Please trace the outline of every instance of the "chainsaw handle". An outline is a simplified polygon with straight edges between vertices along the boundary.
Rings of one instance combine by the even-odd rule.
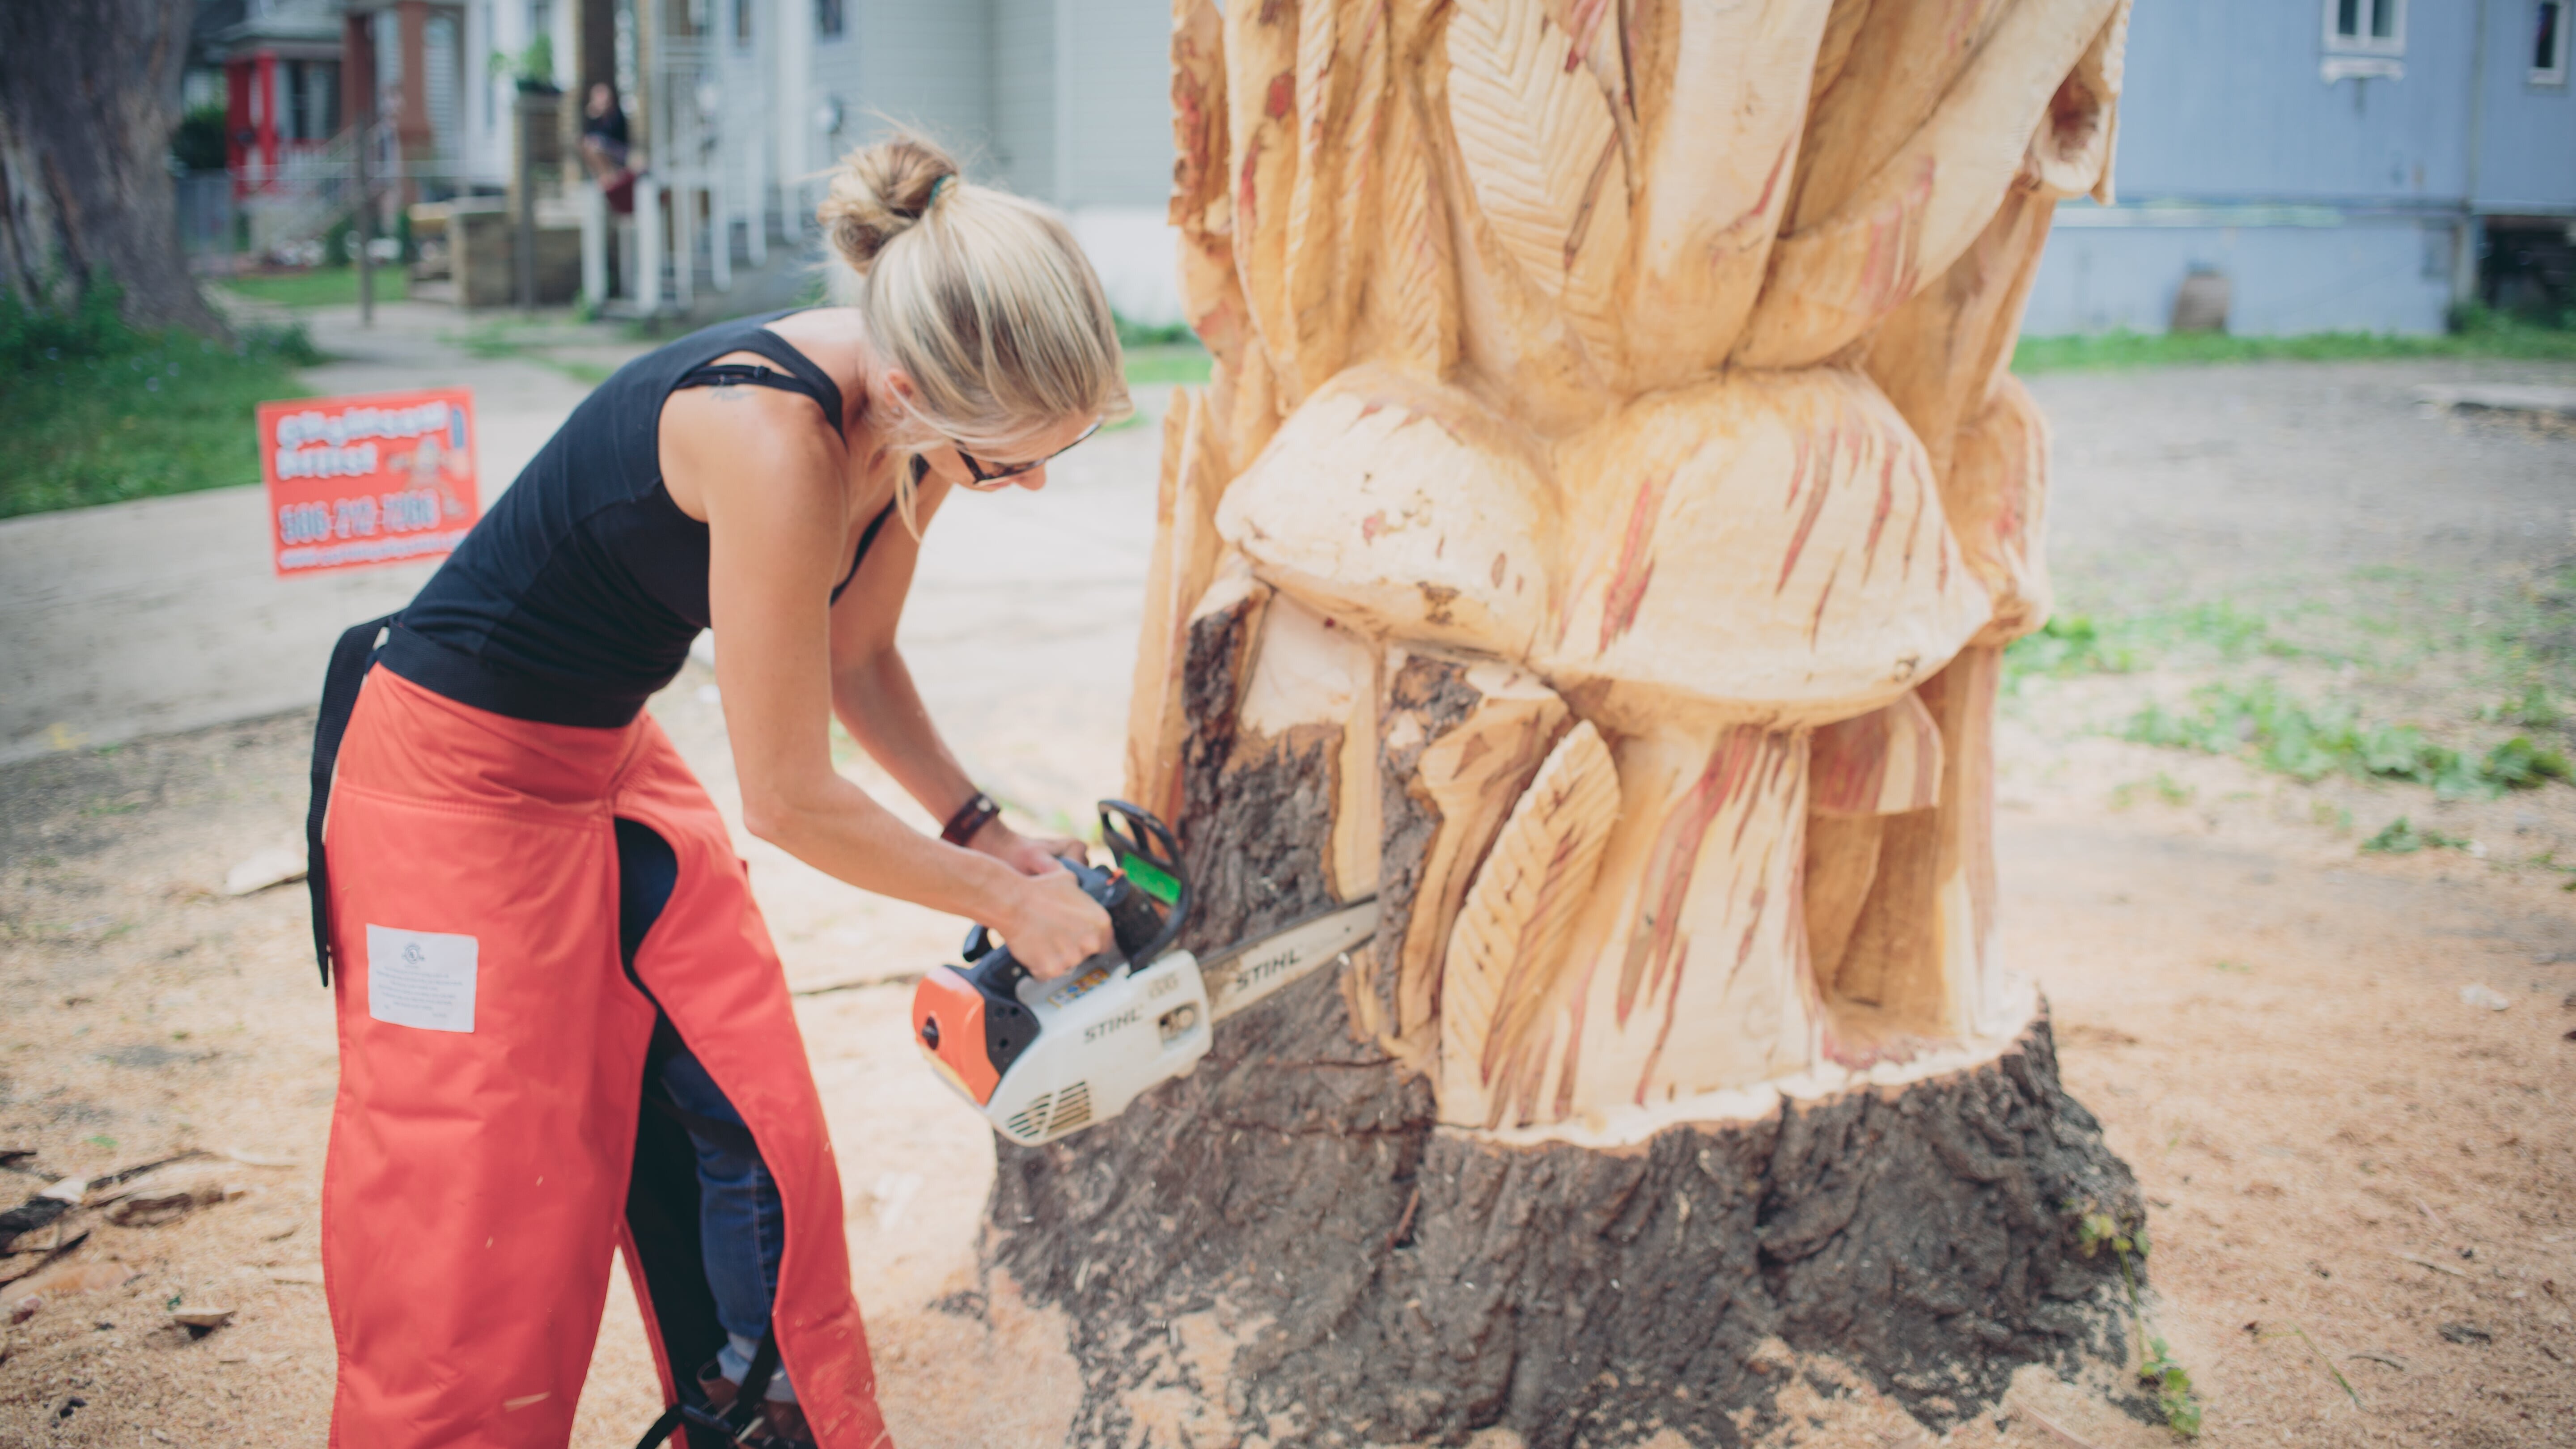
[[[977,923],[970,931],[962,952],[969,979],[992,994],[1015,999],[1017,986],[1029,973],[1005,945],[997,946],[993,944],[987,927]]]
[[[1162,821],[1140,807],[1114,799],[1100,801],[1099,814],[1103,843],[1116,855],[1129,856],[1168,875],[1176,887],[1176,898],[1141,945],[1130,939],[1154,916],[1145,891],[1122,869],[1100,868],[1070,857],[1064,862],[1086,894],[1110,911],[1118,950],[1132,970],[1143,969],[1170,947],[1186,924],[1193,902],[1193,890],[1181,863],[1178,841]],[[961,951],[971,982],[1004,999],[1016,999],[1016,988],[1030,973],[1005,945],[995,946],[988,928],[978,923],[969,931]]]
[[[1007,944],[995,948],[988,927],[978,923],[972,927],[961,950],[971,980],[1006,998],[1014,998],[1018,984],[1031,973],[1011,952]],[[1085,895],[1097,902],[1106,894],[1113,877],[1111,872],[1068,857],[1062,861],[1073,874]]]
[[[1179,843],[1163,821],[1138,806],[1121,800],[1107,799],[1099,803],[1099,818],[1103,842],[1116,855],[1122,852],[1136,857],[1167,873],[1177,887],[1176,897],[1163,917],[1161,928],[1143,948],[1126,952],[1133,969],[1143,969],[1173,944],[1188,921],[1194,898],[1190,880],[1182,864]]]

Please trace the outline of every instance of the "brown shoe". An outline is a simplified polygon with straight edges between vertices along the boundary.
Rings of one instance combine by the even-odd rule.
[[[742,1442],[750,1449],[816,1449],[809,1425],[800,1406],[790,1401],[765,1400],[748,1436]],[[697,1371],[697,1383],[710,1408],[720,1413],[730,1409],[739,1397],[740,1384],[722,1376],[713,1359]]]

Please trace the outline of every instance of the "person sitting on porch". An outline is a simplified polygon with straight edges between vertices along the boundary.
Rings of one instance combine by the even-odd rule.
[[[625,173],[631,150],[628,123],[613,86],[606,82],[598,82],[590,88],[584,110],[585,119],[579,147],[595,181],[605,186]]]

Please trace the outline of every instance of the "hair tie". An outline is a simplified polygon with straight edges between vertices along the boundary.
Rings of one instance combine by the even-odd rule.
[[[923,205],[924,212],[937,201],[943,190],[956,178],[956,174],[952,172],[936,178],[930,188]]]

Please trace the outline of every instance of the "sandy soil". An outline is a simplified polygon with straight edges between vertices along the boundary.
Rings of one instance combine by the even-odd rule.
[[[2260,673],[2481,749],[2517,728],[2476,716],[2530,675],[2569,667],[2549,635],[2552,579],[2576,551],[2576,440],[2420,413],[2407,388],[2469,375],[2571,381],[2566,370],[2418,365],[2289,366],[2040,380],[2059,437],[2053,549],[2067,602],[2108,615],[2221,599],[2275,622],[2283,648],[2231,652],[2185,637],[2126,674],[2024,678],[2006,710],[1999,814],[2008,953],[2053,999],[2069,1087],[2096,1111],[2151,1198],[2150,1319],[2205,1401],[2208,1445],[2576,1445],[2576,902],[2550,852],[2576,857],[2576,787],[2449,803],[2417,785],[2293,781],[2235,759],[2156,749],[2115,738],[2141,703]],[[288,1166],[216,1160],[249,1193],[159,1228],[98,1223],[66,1265],[127,1281],[46,1302],[0,1335],[0,1444],[319,1444],[333,1367],[315,1260],[314,1205],[335,1068],[328,997],[313,982],[300,888],[229,899],[215,889],[234,861],[297,836],[307,720],[291,717],[39,761],[0,773],[0,1146],[37,1149],[26,1169],[88,1174],[194,1147]],[[969,1281],[971,1238],[993,1156],[987,1132],[931,1079],[903,1038],[904,985],[850,985],[917,969],[952,947],[960,924],[844,891],[753,842],[747,847],[790,973],[844,1170],[854,1255],[894,1429],[907,1447],[1054,1444],[1079,1390],[1056,1323],[999,1300],[987,1325],[936,1306]],[[1113,785],[1150,495],[1151,432],[1132,431],[1045,497],[946,521],[908,632],[928,694],[980,771],[1037,817],[1073,816]],[[2038,1373],[1949,1443],[2140,1447],[2170,1438]],[[574,1443],[629,1444],[656,1404],[631,1301],[612,1296]],[[1816,1366],[1774,1442],[1882,1447],[1933,1441],[1864,1387],[1829,1396]],[[710,674],[694,666],[655,707],[721,799],[731,785]],[[2401,813],[2473,847],[2364,855],[2357,844]],[[169,1302],[237,1308],[234,1324],[197,1339],[164,1323]],[[1008,1363],[1011,1393],[959,1396],[956,1363]],[[0,1173],[0,1199],[43,1185]]]

